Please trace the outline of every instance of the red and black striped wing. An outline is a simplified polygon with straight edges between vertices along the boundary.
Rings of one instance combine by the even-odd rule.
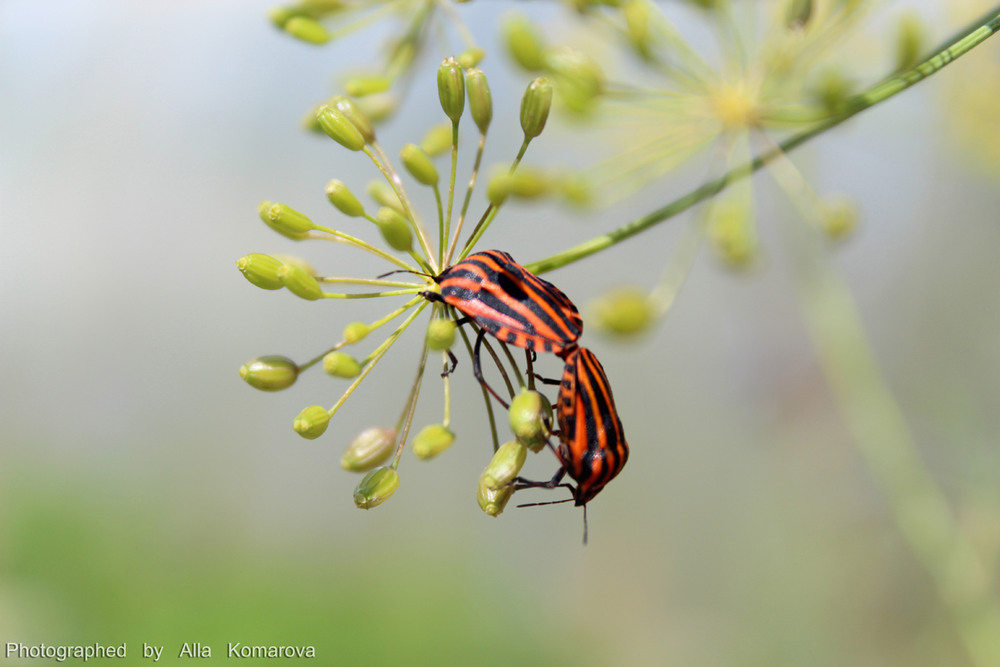
[[[508,253],[497,250],[488,250],[471,255],[444,271],[437,279],[444,302],[473,318],[479,326],[502,341],[522,348],[561,355],[573,348],[582,332],[582,319],[576,307],[564,293],[550,283],[536,276],[513,260]]]
[[[560,444],[557,454],[568,475],[577,482],[576,505],[583,505],[601,491],[605,485],[619,473],[627,461],[629,451],[622,425],[616,410],[612,391],[603,368],[593,353],[588,348],[578,348],[570,353],[567,357],[559,393],[557,412],[560,434]]]

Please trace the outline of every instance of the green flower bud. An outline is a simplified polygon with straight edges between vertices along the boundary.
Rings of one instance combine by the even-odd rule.
[[[551,106],[553,91],[552,86],[547,78],[539,77],[532,81],[527,88],[523,97],[520,110],[520,120],[522,129],[527,139],[535,138],[542,132],[546,123]]]
[[[388,71],[401,72],[407,70],[413,63],[417,54],[419,45],[417,36],[411,33],[393,42],[388,50],[389,54]]]
[[[342,181],[335,179],[331,179],[327,184],[325,190],[329,201],[339,210],[346,215],[353,217],[361,217],[364,213],[364,207],[349,188]]]
[[[331,40],[331,36],[324,26],[313,18],[299,15],[290,17],[284,23],[283,28],[286,33],[304,42],[314,44],[323,44]]]
[[[267,255],[258,253],[253,253],[240,258],[236,263],[240,271],[249,282],[264,289],[273,290],[280,289],[284,287],[277,275],[278,268],[282,265],[281,261]]]
[[[375,180],[369,183],[367,187],[367,192],[375,202],[382,206],[391,208],[405,216],[405,211],[398,197],[391,187],[383,181]]]
[[[283,29],[288,20],[289,20],[298,14],[292,10],[285,7],[273,7],[267,11],[269,20],[277,27]]]
[[[329,353],[323,357],[323,368],[326,373],[336,377],[349,378],[353,378],[360,374],[362,369],[360,363],[350,355],[343,352],[335,351]]]
[[[277,355],[268,355],[253,359],[242,366],[239,371],[240,377],[254,388],[265,391],[277,391],[285,389],[294,384],[299,372],[298,366],[289,358]]]
[[[399,476],[396,470],[388,467],[381,467],[371,471],[364,477],[355,490],[354,495],[354,502],[357,507],[363,509],[370,509],[380,504],[389,498],[399,486]]]
[[[813,6],[812,0],[787,0],[785,18],[785,24],[788,29],[803,29],[811,17]]]
[[[512,400],[508,414],[510,426],[512,431],[519,442],[536,453],[542,450],[545,446],[551,433],[551,405],[547,398],[537,391],[522,389],[521,393]]]
[[[552,192],[554,184],[550,178],[539,170],[524,167],[513,173],[504,172],[493,175],[487,185],[487,195],[491,202],[499,206],[509,195],[525,199],[533,199],[543,196]]]
[[[855,88],[855,84],[839,70],[831,68],[827,68],[820,72],[816,80],[811,86],[812,95],[821,107],[830,114],[839,113],[845,110],[851,99]]]
[[[529,167],[523,167],[510,174],[510,178],[507,184],[509,194],[516,197],[527,199],[537,198],[552,192],[554,184],[551,178],[545,172]]]
[[[444,112],[451,120],[453,124],[458,123],[464,110],[465,98],[465,92],[464,79],[461,66],[452,58],[446,58],[439,68],[437,76],[439,98]]]
[[[722,260],[732,268],[738,269],[748,267],[757,254],[757,240],[751,210],[741,202],[729,201],[716,201],[711,208],[708,229],[709,238]]]
[[[388,245],[398,251],[408,251],[412,249],[412,231],[409,222],[397,211],[388,207],[381,207],[378,211],[376,216],[381,234]]]
[[[383,75],[374,75],[372,76],[357,76],[347,79],[344,84],[344,89],[347,94],[353,97],[362,97],[376,93],[387,91],[391,86],[391,80],[387,77]]]
[[[489,515],[495,517],[501,514],[514,491],[513,487],[507,486],[497,489],[491,488],[486,485],[482,476],[478,482],[477,491],[477,501],[481,509]]]
[[[429,323],[426,336],[427,345],[431,350],[440,351],[450,349],[455,339],[456,329],[456,325],[454,321],[450,319],[440,318],[434,318]]]
[[[353,123],[341,111],[324,103],[318,108],[316,116],[320,128],[331,138],[350,150],[359,151],[363,149],[366,143],[365,138]]]
[[[459,65],[465,69],[473,68],[479,64],[485,56],[485,51],[481,48],[476,47],[467,50],[458,55],[456,59]]]
[[[283,204],[264,201],[258,208],[261,218],[266,224],[279,233],[294,240],[300,240],[307,236],[309,232],[316,227],[309,217]]]
[[[318,106],[314,106],[306,111],[300,122],[301,125],[306,131],[317,134],[325,134],[317,119],[317,115],[319,108]]]
[[[354,344],[364,339],[370,333],[370,328],[368,324],[360,321],[356,321],[346,325],[343,331],[343,339],[348,344]]]
[[[299,0],[298,7],[305,13],[314,17],[320,17],[337,12],[346,6],[344,0]]]
[[[293,423],[294,430],[302,437],[308,439],[315,439],[322,435],[326,430],[330,419],[330,414],[327,409],[321,406],[315,405],[303,409],[295,419]]]
[[[337,110],[341,112],[354,126],[364,139],[365,143],[369,144],[375,142],[375,132],[374,127],[370,119],[363,113],[358,105],[348,97],[338,95],[331,98],[331,102]]]
[[[599,297],[592,303],[591,310],[598,329],[608,335],[627,337],[643,333],[649,329],[657,317],[656,305],[648,293],[640,288],[632,286],[612,288]]]
[[[433,458],[448,449],[454,443],[455,435],[451,430],[440,424],[425,426],[415,437],[412,444],[412,450],[417,457],[425,460]]]
[[[522,444],[516,441],[510,441],[501,446],[495,453],[491,461],[481,474],[481,482],[491,489],[500,489],[512,482],[519,472],[525,462],[527,454],[527,448]]]
[[[511,176],[507,172],[494,174],[487,183],[487,197],[493,206],[499,206],[509,197]]]
[[[558,181],[557,185],[561,195],[570,203],[577,206],[584,207],[590,204],[593,200],[594,192],[595,188],[592,182],[581,174],[566,174]]]
[[[641,56],[647,60],[650,56],[650,25],[651,7],[646,0],[627,0],[622,9],[624,16],[629,40]]]
[[[394,94],[387,92],[388,93],[373,94],[363,97],[355,101],[356,105],[367,118],[373,123],[378,123],[390,117],[395,113],[399,106],[399,98]]]
[[[919,17],[913,13],[906,13],[901,18],[897,30],[896,57],[896,67],[898,71],[909,69],[918,63],[925,46],[926,36],[924,26]]]
[[[442,123],[432,127],[424,136],[420,144],[422,149],[431,157],[435,157],[451,150],[453,139],[452,125],[449,123]]]
[[[308,300],[316,300],[323,297],[323,291],[315,278],[300,266],[286,263],[281,266],[277,271],[278,277],[286,288],[298,297]]]
[[[270,221],[268,215],[268,211],[275,203],[264,199],[258,206],[257,209],[260,219],[270,226]]]
[[[341,463],[343,469],[354,472],[366,472],[382,464],[391,456],[395,449],[396,430],[382,427],[373,427],[363,431],[349,444],[342,458]]]
[[[477,68],[466,70],[466,81],[471,114],[481,134],[486,134],[492,118],[492,99],[486,76],[483,71]]]
[[[859,215],[856,204],[845,199],[836,199],[824,203],[821,213],[821,224],[825,233],[833,240],[842,240],[851,234],[857,225]]]
[[[541,71],[545,66],[544,51],[546,47],[542,35],[531,21],[522,15],[517,15],[505,21],[503,27],[503,36],[508,50],[520,66],[528,71]]]
[[[287,264],[299,267],[301,269],[310,275],[317,276],[317,273],[310,263],[303,259],[302,258],[285,254],[276,254],[273,258],[283,264]]]
[[[592,110],[592,102],[603,90],[604,74],[594,60],[582,53],[568,48],[559,48],[546,53],[546,62],[559,84],[561,99],[570,110],[579,113],[585,113]]]
[[[437,185],[439,178],[438,171],[428,156],[420,147],[415,144],[409,143],[404,146],[400,153],[401,160],[406,168],[415,179],[423,185],[432,186]]]
[[[272,22],[279,27],[283,27],[292,17],[303,16],[314,19],[319,19],[344,8],[344,0],[301,0],[294,5],[275,7],[268,10],[268,15]]]

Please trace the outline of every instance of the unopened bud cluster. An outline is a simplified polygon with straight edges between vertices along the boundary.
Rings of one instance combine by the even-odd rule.
[[[480,476],[477,488],[477,501],[481,509],[490,516],[498,516],[504,509],[514,490],[513,484],[526,460],[528,451],[539,453],[551,438],[552,408],[550,402],[544,395],[534,390],[524,389],[512,400],[508,413],[509,425],[516,439],[500,446]]]
[[[411,295],[411,304],[375,322],[354,321],[343,324],[340,341],[302,366],[287,357],[271,355],[254,359],[240,368],[240,376],[254,388],[272,392],[290,387],[304,370],[314,366],[348,386],[333,407],[309,405],[292,419],[293,431],[308,441],[327,434],[332,417],[402,330],[395,332],[367,353],[358,351],[377,328],[439,289],[434,277],[454,258],[435,255],[431,249],[436,244],[442,256],[448,240],[454,248],[459,235],[449,240],[441,230],[439,244],[428,243],[427,230],[403,185],[413,182],[433,190],[436,198],[455,189],[454,174],[446,185],[434,158],[457,153],[461,122],[472,123],[480,135],[479,151],[494,120],[492,96],[486,75],[477,65],[484,53],[474,48],[440,64],[436,79],[438,96],[446,122],[432,127],[419,143],[406,143],[398,153],[399,172],[377,142],[376,132],[364,102],[388,91],[391,81],[377,75],[352,77],[345,87],[361,101],[340,94],[332,97],[314,111],[309,125],[349,151],[374,161],[382,177],[367,183],[364,202],[343,179],[327,180],[324,191],[333,213],[352,228],[334,229],[285,203],[265,201],[258,206],[258,215],[271,229],[291,240],[327,239],[362,248],[393,263],[392,269],[357,278],[323,276],[301,258],[250,252],[237,261],[238,270],[252,285],[268,291],[286,290],[307,302],[405,293]],[[443,421],[412,429],[417,391],[413,392],[395,428],[380,426],[365,429],[347,444],[340,464],[345,470],[365,474],[354,491],[354,503],[367,510],[386,501],[400,485],[399,463],[408,443],[415,457],[426,461],[446,454],[456,441],[447,404]],[[501,448],[480,480],[480,504],[489,514],[500,514],[512,491],[511,484],[529,450],[541,451],[551,434],[552,408],[544,395],[526,390],[514,400],[508,419],[516,439]],[[518,114],[525,145],[506,171],[487,186],[493,209],[509,197],[529,198],[559,191],[566,178],[520,166],[524,148],[544,131],[551,108],[554,89],[548,77],[538,77],[527,86]],[[448,376],[458,362],[452,351],[458,330],[451,311],[436,304],[425,331],[425,351],[440,354]],[[303,0],[303,4],[273,15],[277,25],[306,41],[319,42],[322,14],[306,9],[314,0]],[[378,293],[339,292],[330,287],[339,283],[377,285]],[[372,225],[381,249],[365,241],[363,228],[372,236]],[[419,278],[386,278],[396,273],[408,273]],[[478,157],[470,183],[475,183],[479,167]],[[445,384],[445,399],[450,402],[449,385]],[[396,56],[409,57],[402,46]]]
[[[541,33],[529,19],[516,14],[505,22],[503,29],[506,47],[519,65],[527,71],[544,73],[555,81],[561,101],[574,113],[586,113],[591,111],[598,96],[602,94],[606,86],[604,74],[595,60],[583,52],[573,49],[548,45]]]

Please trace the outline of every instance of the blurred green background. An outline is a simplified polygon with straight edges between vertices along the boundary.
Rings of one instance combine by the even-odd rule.
[[[342,447],[362,428],[395,421],[412,376],[420,335],[405,336],[318,441],[303,441],[290,428],[302,406],[332,403],[343,387],[327,377],[307,377],[280,395],[253,392],[235,374],[242,362],[264,353],[307,359],[337,339],[344,323],[385,313],[383,303],[307,302],[250,287],[233,265],[246,252],[299,253],[330,274],[370,275],[369,260],[339,247],[300,248],[270,232],[255,215],[260,200],[284,201],[320,219],[330,211],[322,187],[334,176],[359,189],[377,174],[361,158],[299,129],[304,110],[334,90],[333,72],[369,57],[381,36],[375,30],[318,50],[282,36],[266,22],[267,0],[1,2],[0,13],[0,644],[127,644],[132,663],[146,641],[175,657],[183,642],[202,642],[224,657],[226,643],[315,645],[320,665],[518,664],[759,666],[965,665],[968,659],[927,575],[907,548],[841,419],[804,331],[773,221],[794,213],[766,173],[756,179],[765,258],[763,270],[737,277],[703,256],[664,325],[639,342],[623,344],[586,334],[608,371],[633,452],[622,474],[589,507],[590,545],[581,547],[581,512],[567,505],[506,511],[498,520],[482,515],[474,500],[476,481],[491,452],[479,399],[455,404],[456,446],[431,463],[404,456],[397,495],[374,511],[358,511],[350,498],[358,478],[339,469]],[[929,467],[993,572],[1000,543],[1000,261],[998,171],[963,144],[953,126],[969,127],[948,77],[970,86],[1000,63],[996,38],[939,76],[821,138],[794,157],[819,192],[845,192],[862,208],[861,228],[835,255],[855,294],[875,351]],[[528,263],[616,226],[670,197],[671,185],[608,213],[511,206],[484,242]],[[581,305],[613,284],[653,285],[683,223],[676,222],[548,276]],[[428,54],[406,113],[379,132],[390,154],[440,119],[432,75],[442,53]],[[499,54],[486,64],[496,103],[492,160],[508,160],[524,78]],[[486,35],[507,5],[476,3],[462,12]],[[431,377],[418,410],[417,425],[440,419],[440,392]],[[962,23],[925,2],[936,42]],[[528,476],[548,477],[556,465],[545,453],[528,463]],[[541,157],[572,136],[553,128],[537,147]],[[458,396],[476,391],[464,359],[456,377]],[[999,129],[987,122],[978,142],[997,144]]]

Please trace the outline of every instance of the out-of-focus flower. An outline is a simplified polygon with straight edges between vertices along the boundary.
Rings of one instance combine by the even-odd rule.
[[[943,90],[938,103],[946,106],[946,113],[942,114],[946,131],[957,138],[958,142],[947,142],[949,146],[961,150],[963,158],[971,158],[970,163],[993,174],[1000,174],[1000,135],[996,130],[996,117],[1000,104],[1000,62],[983,54],[977,54],[976,58],[970,58],[941,81]],[[969,22],[983,13],[982,3],[975,0],[955,0],[946,4],[948,13],[959,22]]]
[[[585,113],[593,125],[591,144],[611,154],[599,163],[575,174],[573,192],[587,192],[586,204],[604,207],[616,203],[684,168],[719,178],[765,154],[773,155],[784,138],[831,121],[849,112],[859,82],[886,74],[886,61],[901,69],[914,65],[925,42],[919,18],[908,12],[895,16],[893,39],[883,41],[883,59],[852,57],[863,48],[870,48],[863,39],[870,15],[884,3],[835,0],[767,0],[745,3],[702,1],[663,4],[644,0],[623,0],[611,3],[575,2],[587,31],[609,30],[632,54],[616,59],[603,49],[597,57],[558,45],[527,17],[516,13],[503,24],[507,50],[523,69],[544,73],[553,80],[556,100]],[[689,267],[699,244],[706,241],[724,266],[739,271],[759,266],[760,247],[755,202],[749,179],[739,179],[739,183],[722,183],[709,204],[691,221],[696,241],[667,254],[661,284],[648,291],[611,292],[593,305],[599,330],[621,337],[643,332],[664,313],[682,279],[675,266]],[[851,233],[858,217],[851,207],[817,194],[784,156],[779,183],[806,219],[838,241]],[[535,180],[530,195],[548,194],[559,175]],[[497,201],[511,186],[504,177],[491,184]],[[714,36],[715,44],[705,48],[705,35]],[[606,45],[610,39],[590,39],[593,44]],[[686,35],[699,34],[698,48]]]

